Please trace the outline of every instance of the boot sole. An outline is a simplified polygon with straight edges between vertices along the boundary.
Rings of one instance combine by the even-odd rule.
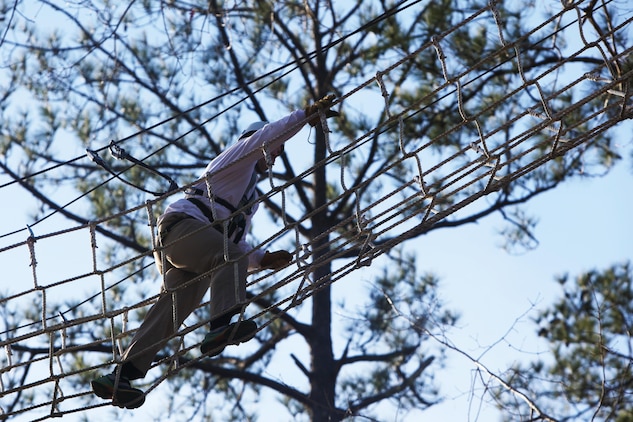
[[[103,385],[92,380],[91,384],[94,394],[103,399],[112,399],[112,404],[121,408],[134,409],[142,406],[145,400],[145,396],[143,391],[138,389],[118,389],[114,398],[112,388]]]
[[[223,351],[226,346],[231,345],[238,345],[252,339],[255,335],[257,331],[257,325],[251,321],[242,321],[235,330],[234,324],[228,332],[228,338],[226,342],[213,345],[208,345],[203,342],[200,347],[202,354],[208,354],[211,350],[217,349],[209,354],[209,357],[217,356]],[[233,333],[234,328],[235,332]]]

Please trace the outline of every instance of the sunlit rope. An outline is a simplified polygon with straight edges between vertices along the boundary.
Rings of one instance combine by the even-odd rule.
[[[262,247],[283,237],[294,232],[297,249],[294,263],[284,271],[252,275],[248,286],[253,295],[250,302],[267,299],[273,291],[285,291],[287,295],[261,309],[252,317],[264,320],[260,329],[267,327],[281,314],[289,311],[324,288],[352,273],[406,240],[430,229],[434,224],[546,163],[587,142],[631,116],[629,93],[617,90],[633,73],[614,75],[608,61],[622,58],[631,53],[631,47],[613,58],[600,49],[612,78],[599,77],[599,73],[584,74],[556,92],[547,94],[538,81],[564,65],[569,59],[557,63],[538,77],[527,78],[523,68],[518,42],[505,39],[494,1],[489,6],[468,17],[461,25],[489,13],[499,31],[499,38],[504,50],[513,52],[507,59],[516,65],[522,85],[509,91],[495,106],[533,86],[538,93],[538,105],[520,110],[509,120],[486,133],[480,123],[488,109],[470,115],[461,92],[472,80],[462,80],[469,71],[451,75],[442,46],[446,34],[439,35],[419,49],[344,95],[342,99],[348,98],[375,83],[379,85],[389,120],[338,150],[333,149],[327,129],[325,141],[328,153],[326,159],[281,185],[275,185],[269,172],[270,190],[262,195],[260,201],[268,201],[280,193],[283,226],[257,246]],[[76,227],[37,236],[32,234],[23,242],[0,249],[0,253],[17,248],[26,248],[30,259],[33,287],[1,299],[0,303],[38,297],[42,307],[39,321],[4,330],[0,346],[4,349],[3,364],[0,370],[0,392],[6,398],[47,384],[51,388],[51,400],[35,403],[2,415],[10,416],[33,411],[49,411],[41,420],[103,406],[108,403],[85,406],[86,398],[91,392],[67,393],[70,388],[65,379],[85,372],[104,368],[120,362],[124,342],[133,330],[127,328],[128,313],[155,302],[157,295],[127,307],[110,308],[106,276],[137,262],[151,257],[152,251],[141,253],[106,268],[101,268],[97,255],[97,228],[111,220],[135,212],[146,211],[152,232],[152,244],[157,247],[153,206],[169,194],[114,215]],[[435,138],[407,151],[402,136],[403,121],[423,109],[423,104],[453,85],[457,109],[462,121],[437,138],[441,139],[470,124],[475,125],[478,139],[434,162],[425,161],[420,155],[434,145]],[[390,71],[428,48],[434,49],[442,71],[443,82],[430,94],[403,110],[390,110],[388,99],[391,94],[383,79]],[[41,280],[38,271],[38,241],[61,236],[77,231],[85,231],[90,239],[92,268],[90,272],[46,284]],[[336,162],[340,164],[342,194],[296,220],[291,220],[286,211],[285,189],[313,174],[317,168]],[[368,144],[373,133],[393,134],[400,157],[372,174],[372,179],[348,183],[345,179],[346,156]],[[52,316],[47,291],[60,286],[97,277],[101,286],[99,312],[71,319],[64,313]],[[302,223],[353,196],[354,211],[339,223],[302,245],[299,229]],[[178,349],[174,355],[161,357],[153,366],[168,364],[171,369],[154,381],[147,391],[152,391],[172,372],[197,363],[201,358],[189,358],[189,352],[195,352],[197,345],[185,346],[183,335],[205,325],[206,320],[187,324],[177,335]],[[361,204],[362,191],[375,179],[385,177],[407,162],[412,162],[413,176],[405,175],[401,184],[370,204]],[[78,345],[68,344],[67,330],[86,324],[103,324],[105,320],[110,326],[110,337]],[[89,350],[110,353],[109,361],[78,370],[69,370],[64,355]],[[563,110],[554,110],[549,102],[580,83],[591,83],[593,88],[586,96]],[[622,99],[575,122],[566,122],[565,117],[589,102],[607,95],[614,95]],[[11,388],[5,387],[4,375],[31,366],[44,366],[42,378],[32,377],[20,386]],[[529,118],[536,122],[531,126],[517,129],[505,142],[494,144],[493,136]],[[25,361],[16,361],[14,352],[25,350],[21,343],[26,341],[41,345],[41,351]],[[340,259],[347,258],[324,278],[315,279],[311,276],[316,268]],[[597,42],[587,42],[583,33],[583,46],[572,57],[597,46]],[[603,36],[612,36],[630,24],[632,17]],[[442,205],[443,198],[458,198],[449,206]],[[581,125],[600,121],[582,133]],[[553,22],[569,10],[564,10],[546,22]],[[538,135],[547,133],[551,135],[538,140]],[[203,273],[191,283],[209,275]],[[234,264],[228,258],[225,266]],[[270,153],[264,146],[265,157]],[[426,183],[434,176],[433,184]],[[548,153],[541,152],[548,145]]]

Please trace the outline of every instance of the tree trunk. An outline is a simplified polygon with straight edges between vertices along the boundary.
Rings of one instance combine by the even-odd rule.
[[[336,420],[335,413],[335,395],[336,375],[334,365],[331,330],[331,287],[329,283],[331,264],[327,263],[315,268],[312,275],[314,281],[326,286],[318,290],[318,293],[313,296],[312,305],[312,326],[313,334],[311,338],[311,392],[310,396],[313,402],[311,406],[311,421],[319,422]],[[315,190],[314,203],[316,209],[326,203],[327,180],[325,166],[315,170],[314,181]],[[312,235],[313,239],[329,230],[327,208],[316,214],[312,220]],[[317,128],[315,154],[315,162],[322,160],[327,153],[322,130]],[[329,248],[321,246],[329,243],[329,235],[312,245],[314,262],[318,262],[322,256],[328,254]]]

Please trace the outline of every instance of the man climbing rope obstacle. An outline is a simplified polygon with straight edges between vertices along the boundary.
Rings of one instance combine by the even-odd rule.
[[[182,323],[199,305],[207,290],[211,289],[210,330],[200,347],[202,354],[215,356],[221,353],[227,345],[237,345],[253,338],[257,330],[256,322],[241,317],[237,322],[231,323],[232,317],[242,313],[246,304],[246,274],[249,269],[279,269],[291,263],[292,255],[284,250],[272,252],[255,250],[244,240],[253,216],[258,207],[256,185],[260,175],[265,173],[283,151],[284,143],[297,133],[305,123],[315,126],[320,122],[319,109],[328,117],[338,116],[330,108],[335,97],[330,94],[302,110],[298,110],[275,122],[257,122],[250,125],[241,135],[237,142],[211,161],[206,168],[201,182],[185,191],[185,197],[170,204],[158,221],[159,239],[162,247],[155,257],[159,272],[165,277],[158,300],[151,308],[122,357],[122,364],[117,366],[112,373],[94,379],[91,383],[93,391],[100,398],[111,399],[114,405],[131,409],[139,407],[145,402],[145,392],[131,386],[130,380],[144,378],[157,353],[177,331]]]

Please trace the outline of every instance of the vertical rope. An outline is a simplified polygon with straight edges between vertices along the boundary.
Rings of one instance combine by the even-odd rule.
[[[113,360],[118,360],[118,356],[123,356],[125,348],[123,342],[123,338],[119,337],[116,341],[113,339],[112,344],[114,349],[113,352]],[[121,333],[127,333],[129,330],[128,326],[129,320],[129,311],[127,310],[121,314]],[[114,318],[111,318],[113,328],[112,331],[114,337]]]
[[[156,218],[153,211],[153,202],[147,199],[145,203],[146,205],[146,209],[148,220],[148,225],[150,228],[151,243],[154,250],[160,247],[157,237],[156,222],[157,224]]]
[[[93,272],[97,274],[99,273],[97,259],[96,249],[98,248],[96,238],[96,222],[90,222],[89,225],[90,240],[92,260]]]
[[[311,278],[312,271],[310,271],[310,263],[307,261],[312,257],[311,245],[307,243],[303,243],[297,250],[297,264],[301,271],[302,276],[299,284],[292,297],[290,306],[294,306],[302,300],[301,295],[303,289],[305,285],[311,286],[313,282]],[[296,232],[296,244],[299,244],[299,233],[297,227]]]
[[[385,73],[381,71],[377,71],[375,78],[377,83],[380,89],[382,97],[383,97],[385,105],[385,111],[388,119],[391,119],[392,116],[389,105],[389,97],[390,95],[386,88],[385,84],[382,78]]]
[[[324,141],[328,152],[331,156],[334,152],[331,146],[329,137],[330,131],[327,120],[325,109],[318,108],[318,113],[320,120],[321,127],[324,135]]]
[[[41,293],[42,301],[42,309],[41,313],[42,325],[43,330],[46,330],[48,325],[47,324],[47,320],[48,320],[46,316],[47,314],[47,298],[46,289],[42,287],[38,287],[38,289]]]
[[[37,260],[35,254],[35,244],[36,240],[31,228],[27,225],[30,235],[27,239],[27,245],[29,250],[30,260],[30,265],[32,269],[33,284],[36,289],[38,288],[37,273],[36,269],[37,265]]]
[[[207,190],[207,193],[211,206],[212,215],[214,220],[218,220],[218,218],[215,203],[215,197],[212,184],[211,181],[211,174],[207,173],[206,173],[204,177],[205,182]]]
[[[415,181],[419,184],[421,190],[425,197],[428,195],[428,189],[424,180],[424,175],[420,158],[416,152],[412,152],[410,153],[406,151],[404,139],[404,122],[402,116],[398,120],[398,139],[400,150],[403,156],[403,159],[414,158],[417,168],[418,173],[415,177]]]
[[[59,414],[59,412],[60,414],[58,401],[60,396],[63,398],[63,392],[61,391],[58,378],[56,378],[54,382],[55,384],[53,390],[53,397],[51,403],[51,407],[50,414],[51,416],[55,416]]]

